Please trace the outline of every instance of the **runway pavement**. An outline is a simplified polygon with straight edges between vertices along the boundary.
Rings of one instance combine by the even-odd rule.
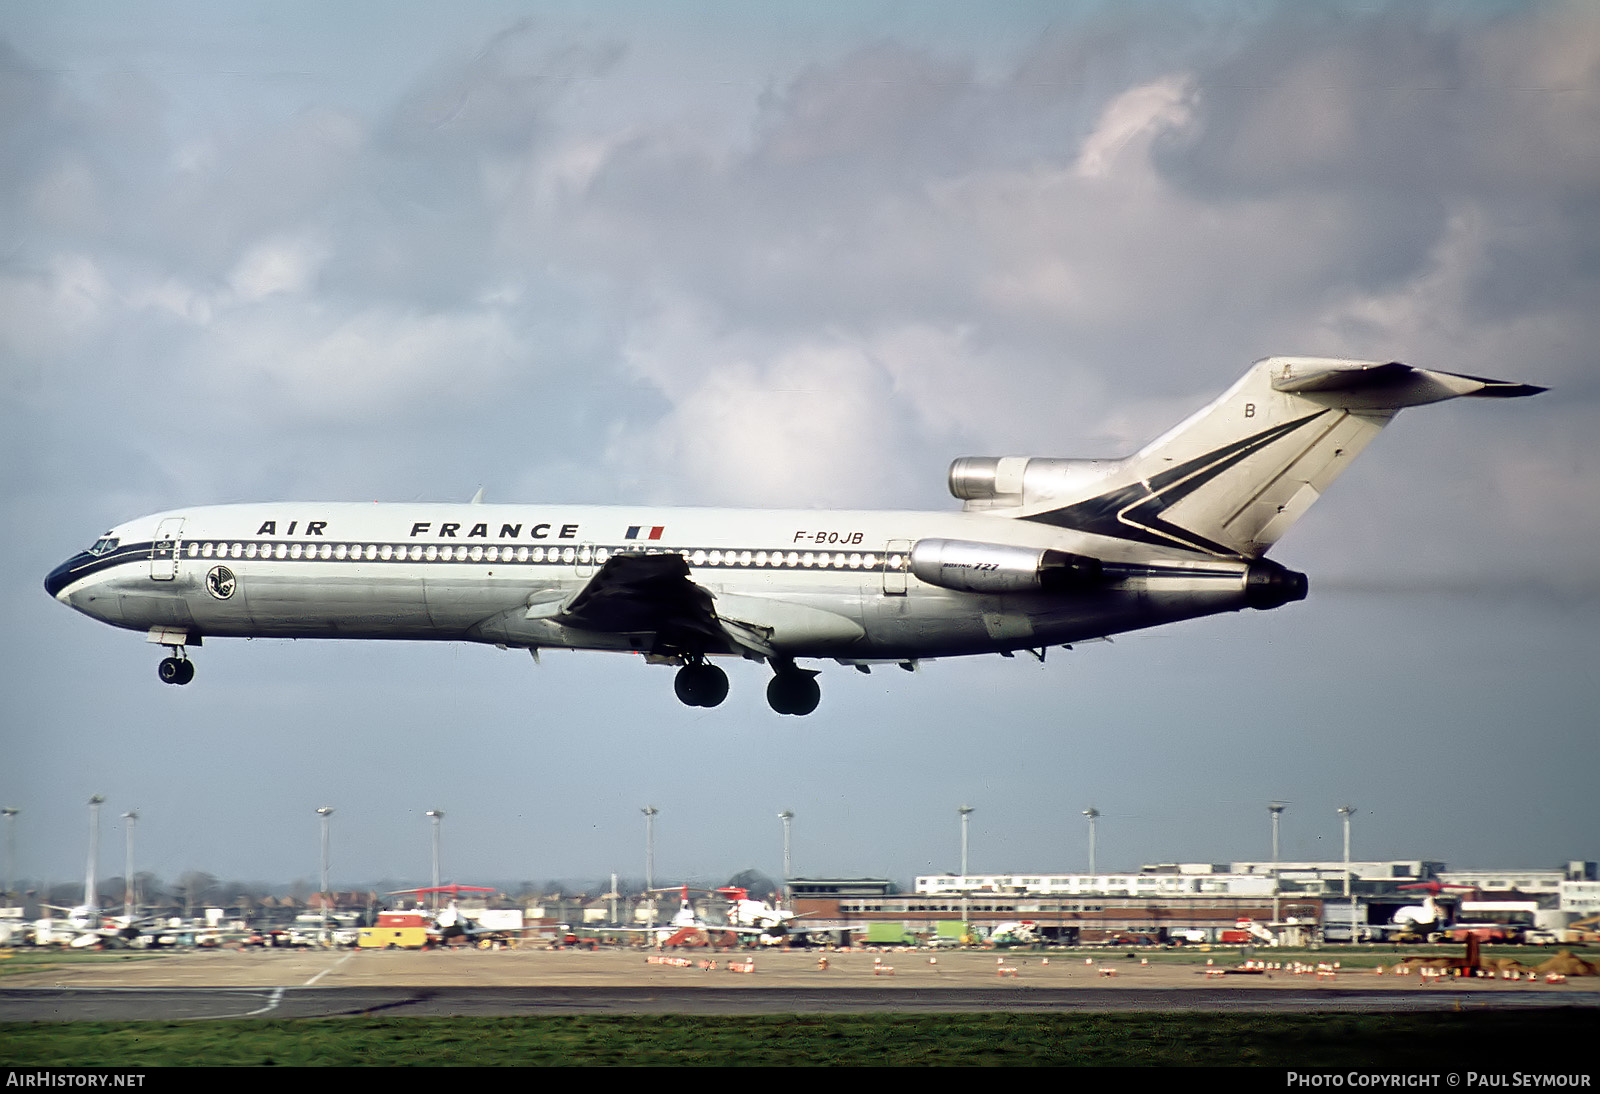
[[[1414,977],[1345,970],[1321,977],[1280,972],[1254,975],[1207,975],[1203,966],[1150,963],[1119,957],[1087,962],[1082,956],[967,952],[755,952],[746,955],[672,953],[685,964],[651,963],[642,951],[452,950],[448,951],[190,951],[137,960],[69,964],[0,979],[0,1021],[135,1020],[368,1015],[694,1014],[819,1013],[854,1011],[1147,1010],[1352,1011],[1559,1006],[1600,1007],[1600,985],[1578,980],[1563,984],[1461,979],[1426,984]]]

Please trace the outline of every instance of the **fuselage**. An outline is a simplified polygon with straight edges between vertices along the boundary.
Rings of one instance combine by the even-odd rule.
[[[199,507],[160,513],[121,524],[49,574],[45,588],[60,601],[113,626],[164,634],[173,646],[211,636],[472,641],[527,648],[645,649],[637,633],[586,631],[553,621],[550,608],[577,594],[609,559],[625,554],[678,554],[725,619],[750,622],[782,656],[884,661],[1038,648],[1251,605],[1248,574],[1264,564],[1199,556],[980,513],[443,504],[272,503]],[[975,592],[941,587],[920,578],[910,562],[916,544],[935,541],[1086,553],[1104,563],[1102,581],[1066,592]],[[733,643],[707,653],[742,653]]]

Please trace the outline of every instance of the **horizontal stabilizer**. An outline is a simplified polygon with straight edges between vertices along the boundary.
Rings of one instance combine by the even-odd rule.
[[[1327,404],[1349,408],[1396,409],[1459,397],[1523,397],[1538,394],[1547,389],[1538,386],[1452,373],[1414,368],[1397,362],[1382,363],[1287,357],[1273,359],[1272,387],[1275,391],[1311,397]]]

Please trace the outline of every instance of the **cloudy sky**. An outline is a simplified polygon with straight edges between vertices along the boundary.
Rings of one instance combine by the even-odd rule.
[[[444,809],[445,874],[461,882],[643,875],[643,805],[656,804],[656,875],[718,881],[748,866],[780,874],[781,809],[793,809],[796,874],[897,878],[958,867],[957,805],[970,803],[973,871],[1079,871],[1087,867],[1086,807],[1098,807],[1100,867],[1269,857],[1268,801],[1284,800],[1283,857],[1339,857],[1338,805],[1354,804],[1357,858],[1438,858],[1460,867],[1539,867],[1600,855],[1600,462],[1600,13],[1583,3],[676,3],[78,2],[0,8],[0,451],[4,466],[0,798],[17,809],[17,872],[58,882],[82,877],[90,794],[104,794],[102,875],[122,872],[122,812],[139,811],[137,869],[285,882],[317,874],[317,805],[334,805],[334,883],[428,875],[428,809]],[[771,714],[758,665],[732,666],[732,697],[710,712],[678,705],[669,671],[606,654],[522,655],[464,645],[214,641],[199,651],[195,685],[159,684],[156,647],[63,609],[42,591],[45,572],[118,520],[188,504],[281,499],[523,501],[945,509],[948,460],[969,453],[1115,457],[1135,449],[1273,352],[1366,357],[1550,386],[1537,400],[1460,402],[1406,412],[1273,555],[1313,579],[1307,602],[1177,626],[1049,657],[929,662],[915,675],[825,667],[823,707],[805,720]]]

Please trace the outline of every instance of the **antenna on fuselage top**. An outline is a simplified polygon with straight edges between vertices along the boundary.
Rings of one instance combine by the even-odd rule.
[[[470,500],[470,504],[478,505],[483,503],[485,490],[481,485]]]

